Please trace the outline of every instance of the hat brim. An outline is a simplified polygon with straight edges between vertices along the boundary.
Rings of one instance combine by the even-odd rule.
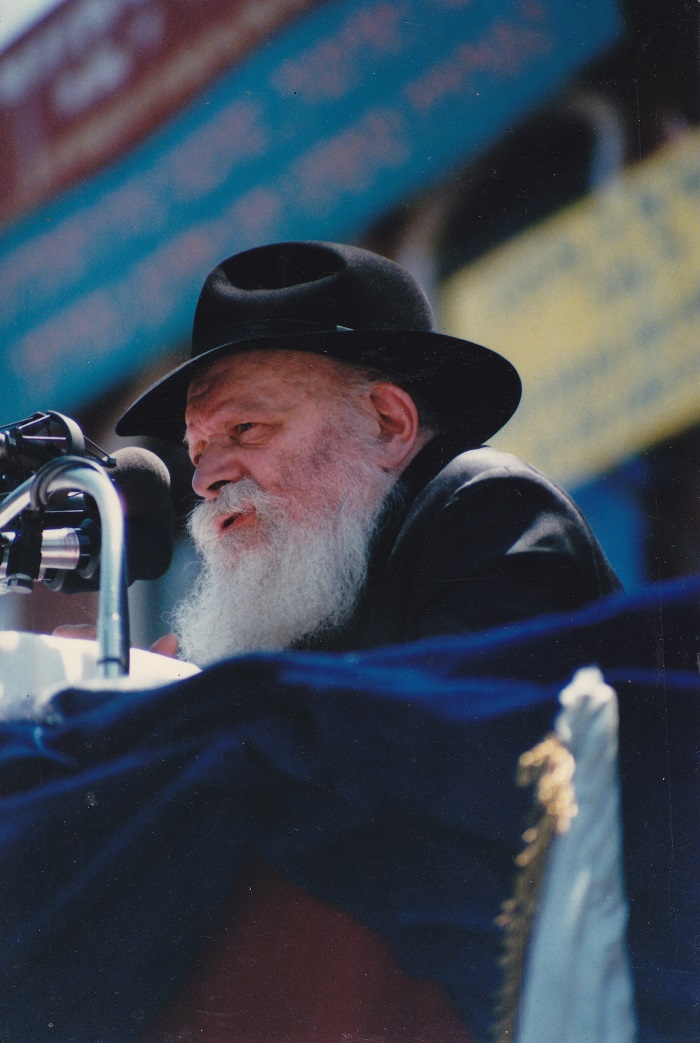
[[[185,432],[185,410],[189,385],[194,375],[219,358],[262,349],[294,350],[323,355],[357,366],[376,369],[410,393],[416,394],[444,423],[447,432],[464,447],[481,444],[503,427],[517,409],[521,395],[521,382],[516,370],[504,357],[477,344],[438,333],[409,330],[360,330],[355,329],[297,333],[230,341],[212,348],[180,365],[148,389],[120,418],[114,430],[121,436],[147,436],[181,442]]]

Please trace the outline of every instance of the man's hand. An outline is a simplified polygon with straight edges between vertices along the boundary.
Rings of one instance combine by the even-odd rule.
[[[82,624],[72,625],[67,624],[56,627],[53,632],[53,636],[90,640],[96,640],[96,628],[91,625]],[[158,638],[151,647],[150,651],[157,654],[172,658],[176,656],[178,649],[178,640],[175,634],[171,633]]]
[[[156,640],[151,646],[150,651],[157,654],[172,658],[176,657],[179,646],[178,639],[174,633],[169,633]]]

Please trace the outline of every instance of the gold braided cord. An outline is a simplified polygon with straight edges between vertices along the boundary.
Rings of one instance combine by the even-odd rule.
[[[518,869],[513,897],[506,901],[497,922],[504,930],[504,954],[501,960],[505,975],[496,1012],[498,1020],[494,1032],[496,1043],[506,1043],[515,1039],[525,960],[552,837],[567,831],[577,811],[573,782],[575,766],[573,755],[555,734],[551,733],[532,749],[522,754],[518,761],[517,784],[521,787],[534,786],[533,814],[534,824],[523,833],[524,850],[515,858]]]

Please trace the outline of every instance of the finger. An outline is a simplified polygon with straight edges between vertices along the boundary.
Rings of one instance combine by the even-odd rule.
[[[82,624],[64,624],[57,627],[53,630],[53,636],[92,640],[96,640],[96,627],[92,625]]]
[[[178,651],[179,643],[175,634],[171,633],[161,637],[153,643],[150,650],[155,653],[169,657],[175,657]]]

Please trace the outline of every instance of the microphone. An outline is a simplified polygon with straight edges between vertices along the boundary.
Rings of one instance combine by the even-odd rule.
[[[125,515],[126,572],[128,584],[140,579],[157,579],[166,572],[171,562],[174,536],[174,511],[170,495],[170,475],[161,458],[144,449],[129,446],[112,454],[116,466],[106,472],[119,492]],[[95,503],[88,497],[79,496],[77,500],[69,497],[66,502],[68,509],[45,511],[41,545],[41,577],[47,587],[67,593],[99,590],[100,525]],[[1,533],[2,560],[0,564],[0,577],[5,575],[11,546],[19,534],[11,531]],[[60,524],[69,519],[70,525]]]
[[[167,571],[172,558],[175,524],[174,510],[170,494],[170,474],[164,462],[152,452],[138,447],[128,447],[115,452],[116,468],[109,474],[122,497],[125,510],[127,573],[129,584],[138,579],[157,579]]]

